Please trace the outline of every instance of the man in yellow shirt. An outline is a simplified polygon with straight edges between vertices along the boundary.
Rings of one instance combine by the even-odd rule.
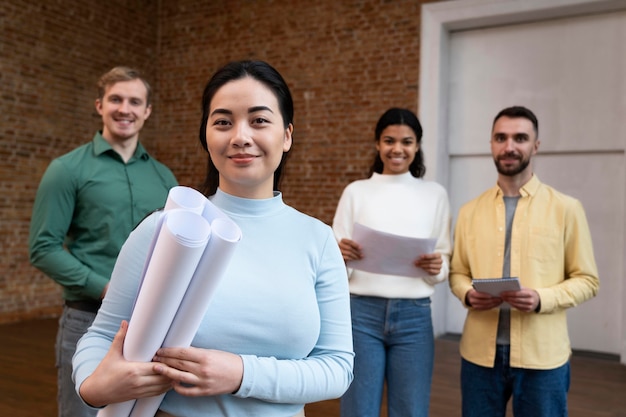
[[[583,207],[579,201],[544,184],[533,174],[531,161],[539,147],[537,118],[528,108],[516,106],[503,109],[494,119],[490,141],[492,154],[498,173],[497,185],[461,207],[457,220],[449,283],[452,291],[468,310],[460,346],[462,359],[461,376],[463,417],[505,417],[507,403],[512,396],[514,416],[552,417],[567,416],[567,394],[570,379],[569,360],[571,352],[565,311],[595,296],[600,286],[589,229]],[[518,276],[521,290],[504,292],[497,296],[475,291],[471,280]]]

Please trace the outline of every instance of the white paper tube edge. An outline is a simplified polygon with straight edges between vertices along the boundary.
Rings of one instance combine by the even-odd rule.
[[[204,195],[198,191],[190,187],[182,186],[175,186],[169,191],[165,206],[165,211],[177,208],[189,210],[197,214],[202,214],[206,202],[208,201]]]

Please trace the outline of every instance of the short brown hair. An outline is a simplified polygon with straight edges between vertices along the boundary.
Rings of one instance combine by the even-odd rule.
[[[147,106],[151,104],[151,100],[152,92],[149,83],[142,76],[138,70],[132,68],[121,66],[113,68],[101,76],[97,83],[98,91],[98,98],[103,99],[106,88],[118,82],[131,81],[137,79],[141,80],[145,86],[147,91],[146,101]]]
[[[538,138],[538,120],[535,114],[529,109],[523,106],[512,106],[503,109],[496,115],[493,121],[492,125],[492,129],[498,119],[502,117],[513,118],[524,118],[528,120],[532,123],[536,135]]]

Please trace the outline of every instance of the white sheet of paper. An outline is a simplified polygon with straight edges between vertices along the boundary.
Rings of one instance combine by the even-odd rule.
[[[367,227],[359,223],[354,223],[352,240],[362,246],[363,259],[347,262],[347,267],[373,273],[414,277],[421,277],[428,275],[423,269],[416,267],[413,263],[420,255],[433,253],[436,245],[436,238],[411,238],[378,231]]]

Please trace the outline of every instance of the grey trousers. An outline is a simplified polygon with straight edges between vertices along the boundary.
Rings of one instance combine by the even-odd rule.
[[[173,415],[160,410],[159,409],[155,415],[155,417],[177,417]],[[305,417],[304,410],[303,408],[299,413],[293,416],[294,417]]]

